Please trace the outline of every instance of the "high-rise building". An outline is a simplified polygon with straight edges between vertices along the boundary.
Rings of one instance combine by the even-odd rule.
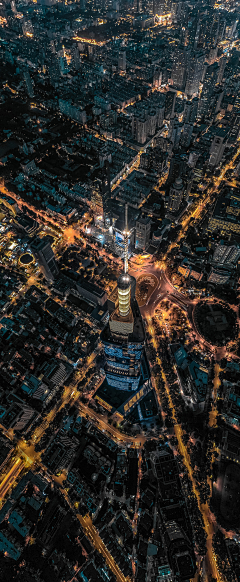
[[[150,217],[140,217],[136,222],[136,233],[135,244],[135,248],[139,249],[144,250],[147,248],[149,241],[150,237],[151,225],[151,221]]]
[[[81,65],[81,60],[78,47],[74,45],[71,51],[72,59],[73,68],[77,71],[80,69]]]
[[[201,41],[200,46],[204,48],[209,49],[211,48],[211,36],[212,20],[209,14],[203,19],[202,26],[201,37]]]
[[[213,15],[211,29],[211,47],[214,48],[218,45],[217,44],[219,36],[219,23],[220,25],[219,19],[219,15],[216,10]]]
[[[197,116],[198,106],[199,99],[196,97],[194,97],[191,102],[191,109],[189,118],[189,122],[191,123],[195,123],[196,121]]]
[[[183,127],[182,133],[181,136],[181,143],[183,147],[189,147],[191,140],[191,139],[193,132],[193,127],[194,127],[193,123],[185,123]]]
[[[162,72],[160,68],[156,65],[154,70],[153,79],[153,87],[159,87],[161,86],[162,78]]]
[[[118,61],[118,69],[125,72],[126,70],[126,51],[121,51],[119,52]]]
[[[44,275],[47,280],[53,281],[57,276],[59,272],[55,259],[53,251],[47,237],[39,238],[37,237],[33,239],[30,245],[34,257],[38,263],[40,268]]]
[[[15,0],[12,0],[11,3],[11,8],[13,13],[16,14],[17,14],[17,11],[16,4]]]
[[[214,167],[218,165],[220,162],[223,156],[227,141],[226,129],[222,128],[218,128],[213,138],[210,149],[209,165]]]
[[[165,119],[170,119],[173,117],[174,113],[175,104],[176,100],[176,92],[172,91],[168,91],[166,95],[165,106]]]
[[[198,24],[199,20],[198,13],[195,13],[190,16],[187,23],[187,35],[188,45],[189,45],[194,48],[195,48],[197,35],[198,31]]]
[[[229,115],[228,111],[229,113],[230,111],[230,116],[229,121],[231,122],[231,126],[228,139],[228,143],[235,143],[237,140],[239,136],[240,132],[240,100],[239,96],[237,96],[232,107],[232,103],[229,103],[229,105],[227,108],[227,114]]]
[[[186,163],[183,156],[181,154],[177,153],[171,158],[170,165],[170,170],[169,168],[168,182],[172,184],[175,180],[175,179],[182,175],[185,169]]]
[[[188,70],[191,51],[186,47],[180,44],[176,49],[174,54],[172,71],[171,76],[172,82],[174,87],[180,91],[184,91],[185,89],[187,73]]]
[[[148,116],[146,115],[146,111],[142,110],[144,111],[136,111],[132,119],[132,135],[133,137],[138,143],[143,144],[146,142],[148,134]]]
[[[135,296],[135,279],[128,274],[128,237],[127,214],[127,204],[125,210],[125,228],[124,235],[125,239],[124,258],[124,271],[119,277],[117,282],[118,296],[118,306],[111,315],[108,323],[101,335],[102,342],[104,346],[105,358],[105,367],[106,378],[105,383],[100,392],[101,399],[106,399],[108,405],[121,412],[123,416],[127,415],[151,389],[150,374],[145,351],[145,335],[144,328],[139,308]]]
[[[61,55],[59,56],[58,57],[58,61],[59,71],[61,76],[67,75],[69,71],[69,68],[67,60],[65,56]]]
[[[169,136],[173,144],[173,149],[176,150],[178,149],[180,141],[181,134],[183,126],[183,125],[176,117],[170,124],[170,134]]]
[[[189,123],[187,122],[194,123],[195,123],[197,117],[198,105],[198,101],[199,101],[197,97],[194,97],[192,100],[186,101],[185,106],[183,118],[184,123]]]
[[[27,92],[29,97],[32,98],[34,97],[34,83],[30,76],[29,72],[26,68],[23,72],[23,75],[26,86]]]
[[[199,152],[197,151],[192,151],[191,149],[189,156],[188,163],[189,167],[193,168],[195,167],[199,156]]]
[[[226,27],[226,20],[224,16],[220,14],[219,21],[219,27],[218,40],[221,41],[224,39]]]
[[[170,211],[170,213],[174,213],[178,212],[179,209],[184,195],[184,185],[182,180],[179,176],[170,188],[169,194],[168,211]]]
[[[202,79],[205,59],[205,55],[203,51],[197,51],[192,54],[187,72],[187,79],[186,83],[185,92],[188,96],[193,96],[194,94],[198,94],[200,84]]]
[[[199,99],[198,111],[198,115],[199,119],[202,115],[206,115],[209,110],[210,100],[217,82],[219,69],[218,65],[219,64],[215,63],[207,67],[200,100]]]
[[[60,77],[60,73],[58,63],[55,46],[54,45],[53,41],[51,41],[51,46],[49,47],[48,62],[48,69],[49,79],[52,86],[55,86],[59,81]]]

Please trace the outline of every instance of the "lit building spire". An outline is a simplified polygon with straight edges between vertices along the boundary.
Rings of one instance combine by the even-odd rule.
[[[128,204],[125,204],[125,221],[124,240],[124,273],[127,274],[128,272]]]
[[[131,293],[131,278],[128,273],[128,206],[126,203],[125,208],[125,218],[124,241],[124,272],[119,276],[118,281],[118,291],[119,307],[119,311],[120,317],[125,318],[129,315],[130,311]]]

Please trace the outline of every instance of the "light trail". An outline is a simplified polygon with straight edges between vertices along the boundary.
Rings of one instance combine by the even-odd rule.
[[[207,557],[212,576],[217,579],[218,582],[222,582],[221,578],[216,566],[212,545],[212,536],[214,532],[213,525],[209,518],[209,509],[207,504],[203,505],[201,504],[200,497],[193,474],[193,471],[191,466],[190,459],[187,449],[182,439],[183,433],[181,426],[178,423],[170,390],[161,360],[157,355],[156,360],[161,370],[161,374],[164,384],[166,393],[174,424],[174,429],[176,437],[178,441],[178,446],[180,454],[181,454],[190,479],[192,483],[192,489],[197,501],[199,510],[202,516],[207,537],[206,545],[207,547]],[[148,324],[152,342],[155,349],[158,350],[158,345],[155,336],[154,328],[151,324],[151,316],[148,319]]]
[[[88,361],[88,364],[84,370],[84,373],[80,374],[76,372],[75,380],[73,384],[69,387],[65,387],[60,405],[59,402],[47,415],[39,427],[37,427],[31,439],[32,443],[36,443],[40,441],[41,437],[50,424],[54,419],[57,413],[63,408],[71,401],[75,401],[79,398],[80,394],[77,390],[77,386],[80,381],[85,377],[94,360],[97,356],[100,348],[99,348],[94,352],[92,353]]]
[[[80,412],[85,416],[90,417],[92,421],[96,422],[97,426],[101,428],[105,433],[106,431],[117,444],[124,443],[135,443],[131,446],[138,448],[142,446],[146,440],[146,437],[142,435],[130,436],[125,434],[121,432],[116,428],[109,424],[105,418],[98,414],[90,408],[83,404],[83,403],[79,401],[77,402]]]
[[[216,404],[215,406],[217,395],[218,389],[221,383],[220,378],[219,380],[220,367],[218,363],[215,363],[214,369],[215,375],[214,373],[213,390],[213,404],[211,409],[209,413],[209,427],[212,427],[216,425],[216,421],[217,413],[218,415]]]
[[[96,549],[103,555],[108,566],[111,570],[115,576],[118,582],[131,582],[130,577],[125,577],[116,563],[102,540],[93,524],[91,519],[89,515],[84,516],[84,517],[78,514],[77,516],[87,536],[93,544]]]
[[[22,461],[20,457],[16,459],[16,460],[11,467],[1,483],[0,484],[0,500],[4,500],[3,499],[13,485],[19,475],[24,468],[26,464]]]

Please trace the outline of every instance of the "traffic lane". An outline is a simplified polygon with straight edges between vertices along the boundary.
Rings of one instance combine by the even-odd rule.
[[[76,402],[79,408],[83,413],[96,422],[99,428],[103,431],[110,434],[110,436],[115,438],[119,443],[130,443],[134,442],[135,445],[143,446],[146,439],[143,435],[136,435],[136,437],[129,436],[120,432],[118,429],[108,424],[107,420],[101,415],[96,413],[94,410],[90,409],[81,403],[82,402],[78,399]]]

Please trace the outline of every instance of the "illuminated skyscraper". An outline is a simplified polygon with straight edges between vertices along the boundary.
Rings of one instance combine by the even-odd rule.
[[[152,388],[150,380],[150,373],[145,351],[145,333],[142,319],[138,304],[135,297],[135,287],[136,281],[128,272],[128,237],[127,214],[127,206],[126,204],[125,225],[125,229],[124,234],[125,238],[124,271],[119,277],[117,282],[118,296],[118,306],[111,315],[108,324],[102,333],[101,338],[104,346],[105,358],[105,362],[104,366],[106,377],[104,384],[100,389],[100,393],[98,397],[107,404],[108,410],[112,409],[120,413],[124,416],[128,414]]]
[[[125,219],[124,242],[124,271],[119,277],[117,282],[118,292],[118,299],[119,305],[117,311],[112,314],[110,318],[109,323],[110,330],[113,335],[127,335],[133,332],[134,323],[134,319],[131,307],[131,278],[128,272],[128,244],[127,203],[125,206]]]

